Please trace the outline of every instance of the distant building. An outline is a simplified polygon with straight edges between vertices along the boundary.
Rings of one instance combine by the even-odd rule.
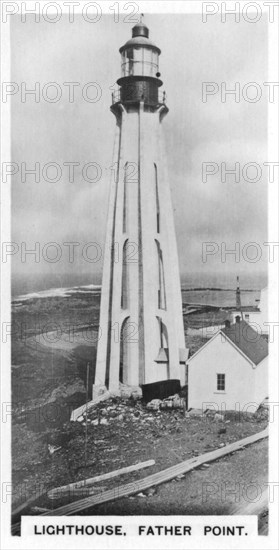
[[[236,309],[236,311],[233,311],[231,315],[232,321],[235,322],[237,316],[242,316],[243,320],[250,324],[257,332],[263,336],[267,336],[269,334],[268,325],[268,287],[266,287],[260,291],[260,298],[257,311],[253,306],[250,311],[248,307]]]
[[[236,323],[232,325],[227,320],[225,328],[220,330],[202,347],[192,356],[187,360],[188,376],[188,408],[196,408],[200,409],[211,408],[223,408],[227,410],[244,409],[249,410],[249,403],[255,403],[260,404],[268,395],[268,342],[246,322],[237,317]]]

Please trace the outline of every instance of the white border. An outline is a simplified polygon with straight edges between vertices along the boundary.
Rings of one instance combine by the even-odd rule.
[[[138,538],[132,541],[134,547],[145,548],[148,543],[154,548],[222,548],[226,547],[240,549],[244,548],[260,550],[278,548],[278,494],[274,504],[270,506],[270,527],[269,536],[251,537],[244,539],[226,539],[222,538],[213,540],[199,539],[183,539],[183,544],[173,538],[164,538],[160,537],[155,541],[148,538]],[[40,548],[76,548],[78,543],[79,548],[95,547],[104,548],[127,548],[131,546],[131,540],[121,541],[111,537],[101,540],[91,539],[84,545],[81,539],[67,537],[57,540],[32,538],[27,540],[17,537],[11,537],[9,533],[10,517],[10,505],[4,504],[1,499],[2,534],[3,550],[13,549]],[[166,1],[137,1],[141,12],[148,13],[169,13],[173,14],[186,13],[200,13],[202,1]],[[278,242],[278,183],[270,184],[269,195],[269,241]],[[10,242],[11,238],[10,231],[10,184],[1,185],[1,240]],[[1,447],[2,459],[2,482],[10,479],[11,450],[10,423],[1,421],[1,438],[4,443]],[[269,24],[269,81],[278,81],[278,33],[276,23]],[[274,162],[278,157],[278,104],[269,104],[269,160]],[[11,294],[10,275],[10,264],[1,265],[2,321],[10,322],[10,298]],[[269,310],[271,319],[278,319],[278,263],[269,264],[269,287],[272,291],[269,296]],[[278,345],[278,337],[276,341],[270,348],[270,401],[278,404]],[[278,481],[278,417],[275,422],[270,425],[270,481]],[[2,374],[1,396],[2,402],[7,402],[11,395],[10,378],[10,371],[7,367],[10,363],[10,345],[1,346]],[[10,29],[8,24],[1,24],[2,30],[1,49],[4,53],[2,59],[2,81],[10,81]],[[3,134],[2,145],[2,158],[9,162],[10,156],[10,111],[9,103],[2,105]],[[112,13],[108,8],[114,4],[114,0],[99,0],[103,13]],[[106,516],[106,523],[117,522],[117,516]],[[152,522],[152,516],[142,516],[141,520],[147,524]],[[230,1],[225,4],[229,10],[235,8],[235,2]],[[63,5],[63,1],[59,0],[54,3],[61,5],[63,13],[69,13]],[[119,2],[120,13],[128,14],[123,9],[123,5],[129,2]],[[257,1],[262,7],[263,13],[267,12],[267,8],[262,1]],[[34,2],[27,1],[25,6],[30,8],[34,6]],[[176,517],[182,524],[185,516]],[[40,0],[40,6],[50,3]],[[77,14],[81,12],[81,6],[75,9]],[[20,1],[11,2],[20,6]],[[212,3],[220,5],[220,1]],[[83,0],[80,4],[87,2]]]

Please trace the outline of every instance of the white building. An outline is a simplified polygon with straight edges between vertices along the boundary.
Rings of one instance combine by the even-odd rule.
[[[255,406],[248,406],[253,403],[259,405],[268,395],[268,345],[266,340],[247,323],[239,320],[233,325],[227,322],[226,327],[222,329],[192,356],[187,360],[188,376],[188,409],[192,408],[203,409],[210,408],[230,410],[255,410]]]

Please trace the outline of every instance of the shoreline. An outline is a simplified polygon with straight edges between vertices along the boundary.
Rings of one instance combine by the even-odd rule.
[[[101,293],[101,285],[90,284],[92,285],[88,285],[69,287],[65,287],[45,289],[39,291],[16,295],[12,296],[11,303],[19,302],[25,302],[31,300],[47,298],[66,298],[80,293],[84,295],[92,293],[97,294]],[[230,288],[210,287],[194,287],[186,288],[182,286],[181,291],[182,293],[195,292],[235,292],[235,289]],[[245,293],[249,292],[253,293],[260,292],[262,289],[241,289],[241,293]]]

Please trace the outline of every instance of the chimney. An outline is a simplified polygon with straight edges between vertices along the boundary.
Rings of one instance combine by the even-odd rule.
[[[225,322],[225,328],[230,328],[231,324],[230,320],[228,319],[226,319]]]
[[[239,315],[237,315],[235,319],[236,323],[238,323],[239,324],[241,319]]]

